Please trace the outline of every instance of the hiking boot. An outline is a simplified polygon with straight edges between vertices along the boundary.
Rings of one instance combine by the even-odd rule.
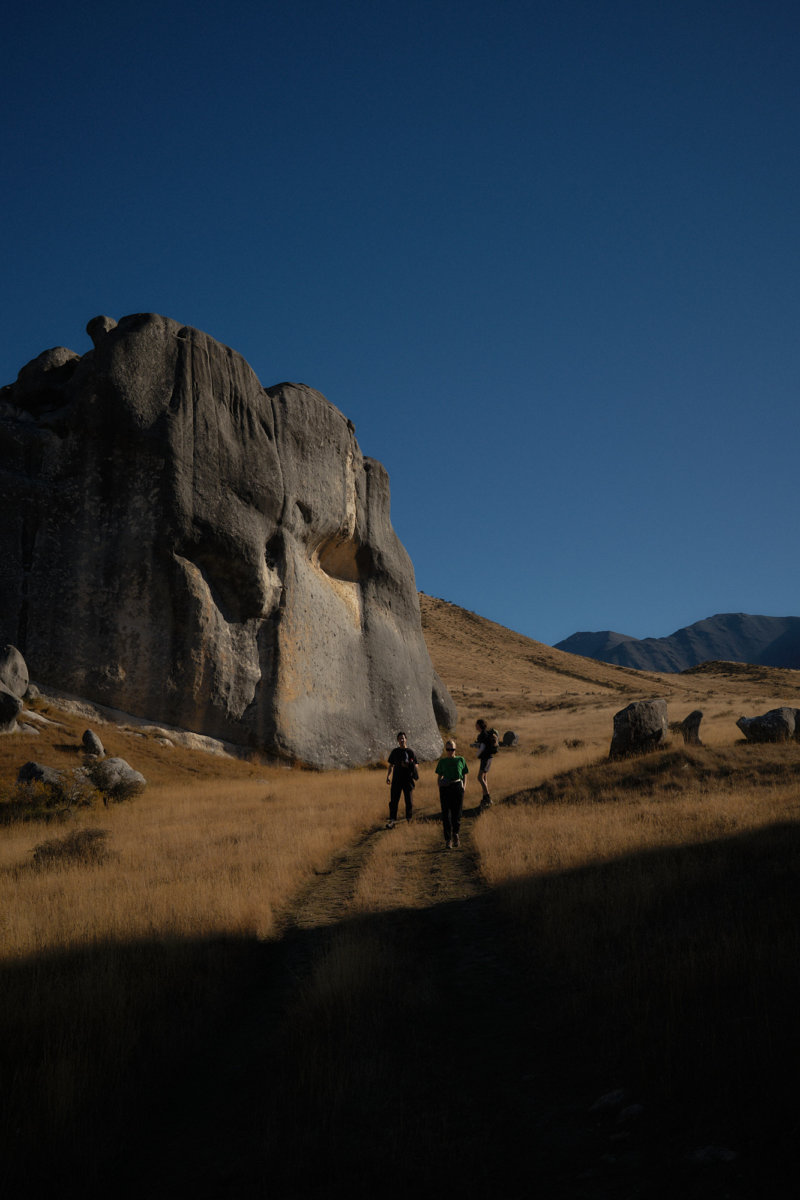
[[[395,827],[395,822],[394,820],[390,818],[386,823],[385,827],[386,829],[390,829]]]
[[[452,844],[451,840],[447,840],[445,844],[445,849],[447,850],[451,850],[452,848]]]
[[[452,841],[453,848],[460,848],[460,839],[458,834],[455,834]]]
[[[490,795],[486,794],[482,799],[481,804],[481,808],[488,808],[492,806],[492,800]]]

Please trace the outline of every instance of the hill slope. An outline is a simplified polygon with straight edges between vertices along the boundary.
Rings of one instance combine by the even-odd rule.
[[[800,668],[800,617],[773,617],[736,613],[719,614],[678,630],[667,637],[638,639],[610,631],[576,633],[556,645],[557,649],[608,663],[647,671],[680,672],[710,660],[723,660],[792,669]]]
[[[750,716],[784,704],[800,705],[800,672],[720,660],[711,662],[685,673],[644,671],[583,657],[540,643],[446,601],[420,594],[423,631],[431,658],[459,708],[459,737],[471,741],[475,718],[487,716],[501,732],[511,726],[529,744],[543,742],[551,745],[578,738],[597,750],[609,744],[614,713],[632,701],[657,696],[668,700],[670,720],[681,720],[697,707],[705,713],[702,738],[727,745],[741,737],[734,723],[740,715]]]

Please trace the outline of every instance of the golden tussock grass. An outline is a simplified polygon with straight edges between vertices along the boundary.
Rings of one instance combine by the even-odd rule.
[[[484,874],[505,904],[525,968],[549,997],[546,1020],[556,1037],[567,1032],[601,1082],[639,1087],[672,1120],[687,1096],[700,1133],[738,1144],[786,1125],[780,1111],[797,1042],[792,1011],[797,1000],[796,967],[800,936],[796,919],[800,860],[799,746],[791,745],[665,751],[620,763],[596,762],[522,791],[505,807],[479,822],[474,835]],[[752,1096],[766,1086],[767,1090],[756,1107]]]
[[[0,1021],[6,1035],[0,1057],[7,1070],[0,1115],[7,1129],[17,1127],[17,1151],[33,1150],[45,1126],[53,1148],[80,1142],[80,1127],[104,1096],[124,1097],[130,1065],[144,1045],[151,1056],[161,1042],[191,1037],[249,943],[275,936],[290,899],[346,844],[382,815],[375,771],[324,774],[260,768],[264,779],[207,780],[188,786],[156,786],[129,803],[79,811],[64,819],[7,825],[0,839],[0,925],[3,980]],[[35,862],[35,847],[101,828],[106,858],[48,855]],[[16,1121],[14,1115],[32,1110],[36,1121]]]

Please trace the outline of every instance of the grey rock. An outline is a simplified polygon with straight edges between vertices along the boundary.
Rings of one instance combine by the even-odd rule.
[[[692,1162],[701,1166],[729,1163],[738,1160],[738,1153],[726,1147],[710,1145],[694,1150],[689,1157]]]
[[[104,336],[117,327],[117,322],[112,318],[103,315],[99,315],[91,319],[87,324],[86,331],[92,340],[95,347],[97,347]]]
[[[23,409],[39,412],[49,408],[58,407],[63,403],[63,389],[69,381],[80,362],[80,356],[66,347],[56,347],[45,351],[21,368],[13,389],[13,401]]]
[[[89,772],[92,783],[102,792],[116,799],[128,798],[141,792],[146,786],[146,779],[142,774],[131,767],[123,758],[111,757],[92,766]]]
[[[8,733],[13,732],[17,729],[16,719],[22,708],[22,700],[4,685],[0,682],[0,733]]]
[[[0,494],[10,518],[0,531],[0,622],[47,685],[131,714],[318,767],[378,761],[399,727],[413,730],[415,751],[426,760],[441,753],[440,729],[455,725],[456,708],[433,668],[423,638],[413,568],[390,523],[388,478],[381,464],[362,455],[350,421],[321,394],[299,383],[263,388],[242,357],[198,331],[151,313],[124,317],[115,328],[91,323],[97,346],[78,361],[65,357],[60,368],[39,366],[2,393],[0,405]]]
[[[626,1090],[622,1089],[615,1089],[600,1096],[589,1108],[589,1112],[602,1112],[621,1108],[628,1098],[628,1094]]]
[[[82,736],[82,744],[86,753],[90,755],[102,758],[105,754],[105,750],[102,742],[98,735],[91,729],[86,729]]]
[[[614,715],[613,734],[609,757],[615,759],[649,752],[664,745],[668,739],[667,703],[662,699],[653,699],[632,703]]]
[[[28,782],[39,782],[54,790],[61,790],[64,784],[64,773],[58,770],[36,762],[30,761],[23,765],[18,771],[17,782],[23,783]]]
[[[702,710],[694,710],[680,723],[679,728],[682,734],[685,744],[694,745],[701,745],[699,730],[703,715]]]
[[[0,650],[0,684],[4,685],[10,692],[20,698],[24,698],[29,686],[29,678],[27,666],[23,656],[15,646],[6,643]]]
[[[797,709],[787,707],[781,707],[752,718],[741,717],[737,720],[736,724],[748,741],[759,743],[773,743],[791,740],[795,735],[797,725],[796,716]]]
[[[506,747],[516,746],[519,740],[518,736],[515,732],[508,730],[502,735],[502,745]]]
[[[617,1119],[617,1124],[629,1124],[639,1119],[643,1114],[645,1110],[643,1105],[639,1103],[633,1103],[623,1108],[619,1113]]]

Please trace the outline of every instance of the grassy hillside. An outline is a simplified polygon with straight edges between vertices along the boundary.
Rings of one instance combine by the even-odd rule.
[[[471,742],[475,717],[483,715],[502,732],[509,727],[520,733],[528,744],[543,742],[552,746],[566,738],[580,738],[598,752],[610,744],[614,713],[634,700],[658,696],[667,699],[670,721],[679,721],[698,707],[705,713],[700,736],[710,744],[731,744],[741,738],[735,722],[740,715],[750,716],[784,704],[800,707],[800,672],[733,663],[710,663],[682,674],[653,674],[610,665],[564,653],[512,631],[446,601],[420,595],[423,628],[434,666],[448,685],[459,708],[459,726]]]
[[[101,723],[41,703],[42,733],[0,738],[1,1078],[0,1184],[10,1196],[57,1181],[62,1194],[318,1197],[353,1187],[391,1196],[453,1189],[463,1196],[623,1197],[784,1195],[794,1169],[798,921],[800,745],[748,746],[734,720],[785,703],[800,706],[798,673],[715,663],[678,677],[644,674],[566,655],[442,601],[420,597],[431,657],[460,706],[458,741],[471,762],[460,851],[443,851],[432,766],[422,768],[413,824],[385,830],[387,791],[384,769],[326,773],[279,769],[162,744],[159,731]],[[49,806],[14,792],[15,768],[29,757],[65,767],[81,762],[80,736],[87,724],[151,781],[142,797],[119,805]],[[634,698],[665,695],[672,721],[702,707],[704,747],[673,746],[641,760],[607,763],[613,713]],[[490,777],[495,806],[480,814],[470,743],[478,714],[519,735],[519,745],[498,755]]]

